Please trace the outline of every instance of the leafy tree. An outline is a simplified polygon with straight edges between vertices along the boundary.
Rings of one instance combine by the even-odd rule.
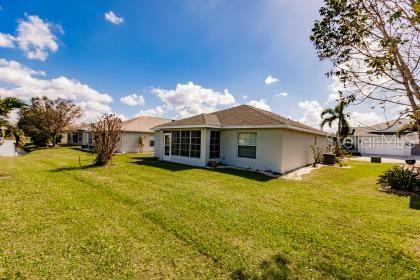
[[[69,100],[59,98],[54,100],[49,99],[45,96],[41,98],[32,98],[30,106],[28,106],[20,110],[19,115],[18,127],[22,129],[32,140],[37,145],[45,146],[50,143],[54,146],[56,145],[62,132],[66,131],[81,115],[81,108],[73,103]]]
[[[350,114],[345,112],[345,110],[350,103],[354,101],[354,97],[350,96],[351,97],[344,97],[340,92],[340,96],[337,105],[333,108],[328,108],[322,111],[321,114],[322,121],[320,125],[322,129],[327,123],[330,128],[334,122],[337,122],[337,128],[335,146],[335,152],[337,155],[341,155],[340,148],[342,143],[342,139],[348,136],[350,132],[350,126],[347,118],[349,118]]]
[[[347,94],[356,96],[358,103],[366,102],[373,108],[379,108],[387,113],[411,117],[416,127],[416,131],[420,131],[420,113],[419,109],[420,95],[419,85],[420,49],[420,1],[410,0],[324,0],[324,5],[320,10],[321,19],[316,21],[312,30],[311,39],[315,46],[320,59],[332,61],[332,70],[326,75],[335,77],[345,88]]]
[[[114,114],[104,114],[99,120],[99,121],[91,125],[90,130],[93,140],[94,152],[96,156],[94,163],[94,165],[98,166],[102,166],[107,165],[112,158],[114,154],[120,143],[121,137],[122,121]]]

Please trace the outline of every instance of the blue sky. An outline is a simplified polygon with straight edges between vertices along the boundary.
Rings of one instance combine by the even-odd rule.
[[[87,95],[92,94],[100,99],[99,103],[128,118],[147,112],[167,117],[180,117],[248,102],[266,108],[274,112],[313,124],[317,123],[316,115],[332,93],[329,85],[333,82],[323,74],[330,68],[327,62],[319,62],[309,37],[312,26],[322,2],[318,0],[305,1],[275,0],[248,1],[232,0],[228,1],[216,0],[117,1],[55,1],[42,0],[32,1],[16,0],[10,1],[0,0],[0,35],[10,36],[13,46],[0,47],[0,57],[3,61],[3,72],[0,71],[0,86],[4,85],[3,95],[17,95],[23,97],[33,91],[43,92],[38,88],[33,90],[20,79],[2,79],[1,75],[9,75],[13,69],[11,62],[17,62],[21,71],[42,71],[46,74],[29,74],[41,84],[48,84],[47,91],[52,97],[66,95],[67,87],[59,87],[61,92],[54,92],[57,77],[64,77],[63,84],[70,82],[89,88],[93,92],[74,93],[74,87],[68,91],[68,96],[96,113],[110,111],[106,108],[86,105],[88,101],[97,102]],[[19,27],[22,22],[34,23],[35,19],[30,16],[37,16],[42,23],[47,26],[57,47],[46,44],[36,47],[37,39],[22,39],[26,33],[19,33]],[[105,19],[105,13],[112,11],[122,22],[115,24]],[[135,104],[125,105],[119,99],[136,93]],[[35,53],[31,59],[24,44],[29,40],[29,49],[40,48],[42,53]],[[279,80],[268,85],[264,82],[269,75]],[[111,96],[113,101],[107,100],[99,95]],[[29,90],[18,90],[27,86]]]

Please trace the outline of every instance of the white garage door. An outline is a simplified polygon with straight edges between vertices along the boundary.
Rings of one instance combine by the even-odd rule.
[[[366,146],[361,145],[360,149],[359,149],[362,154],[381,155],[391,155],[406,156],[410,156],[411,154],[411,148],[407,147],[400,147],[395,144],[396,143],[393,143],[389,144],[385,144],[365,145]]]

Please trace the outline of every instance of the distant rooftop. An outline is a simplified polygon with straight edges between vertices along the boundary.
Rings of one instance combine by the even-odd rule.
[[[157,117],[141,116],[139,117],[127,120],[122,122],[122,131],[131,132],[143,132],[152,133],[154,132],[150,129],[155,126],[164,124],[172,121],[171,119],[159,118]],[[91,124],[83,123],[73,126],[72,130],[88,130]]]
[[[141,116],[136,118],[127,120],[122,122],[122,129],[123,131],[132,132],[153,132],[151,129],[156,126],[165,124],[172,121],[171,119],[159,118],[157,117]]]
[[[410,123],[410,120],[405,118],[400,118],[402,119],[395,119],[380,123],[369,126],[362,126],[354,127],[352,128],[356,130],[355,131],[354,133],[359,135],[364,136],[375,134],[393,134],[398,132],[401,128],[402,127]]]

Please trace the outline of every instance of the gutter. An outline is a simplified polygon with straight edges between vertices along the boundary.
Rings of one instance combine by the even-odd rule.
[[[239,126],[241,125],[235,126],[225,126],[203,125],[189,125],[187,126],[176,126],[156,127],[152,128],[153,131],[157,131],[167,129],[177,129],[198,128],[212,128],[224,130],[225,129],[249,129],[270,128],[280,128],[293,130],[319,135],[326,136],[329,134],[327,133],[322,131],[318,131],[287,125],[255,125]]]

